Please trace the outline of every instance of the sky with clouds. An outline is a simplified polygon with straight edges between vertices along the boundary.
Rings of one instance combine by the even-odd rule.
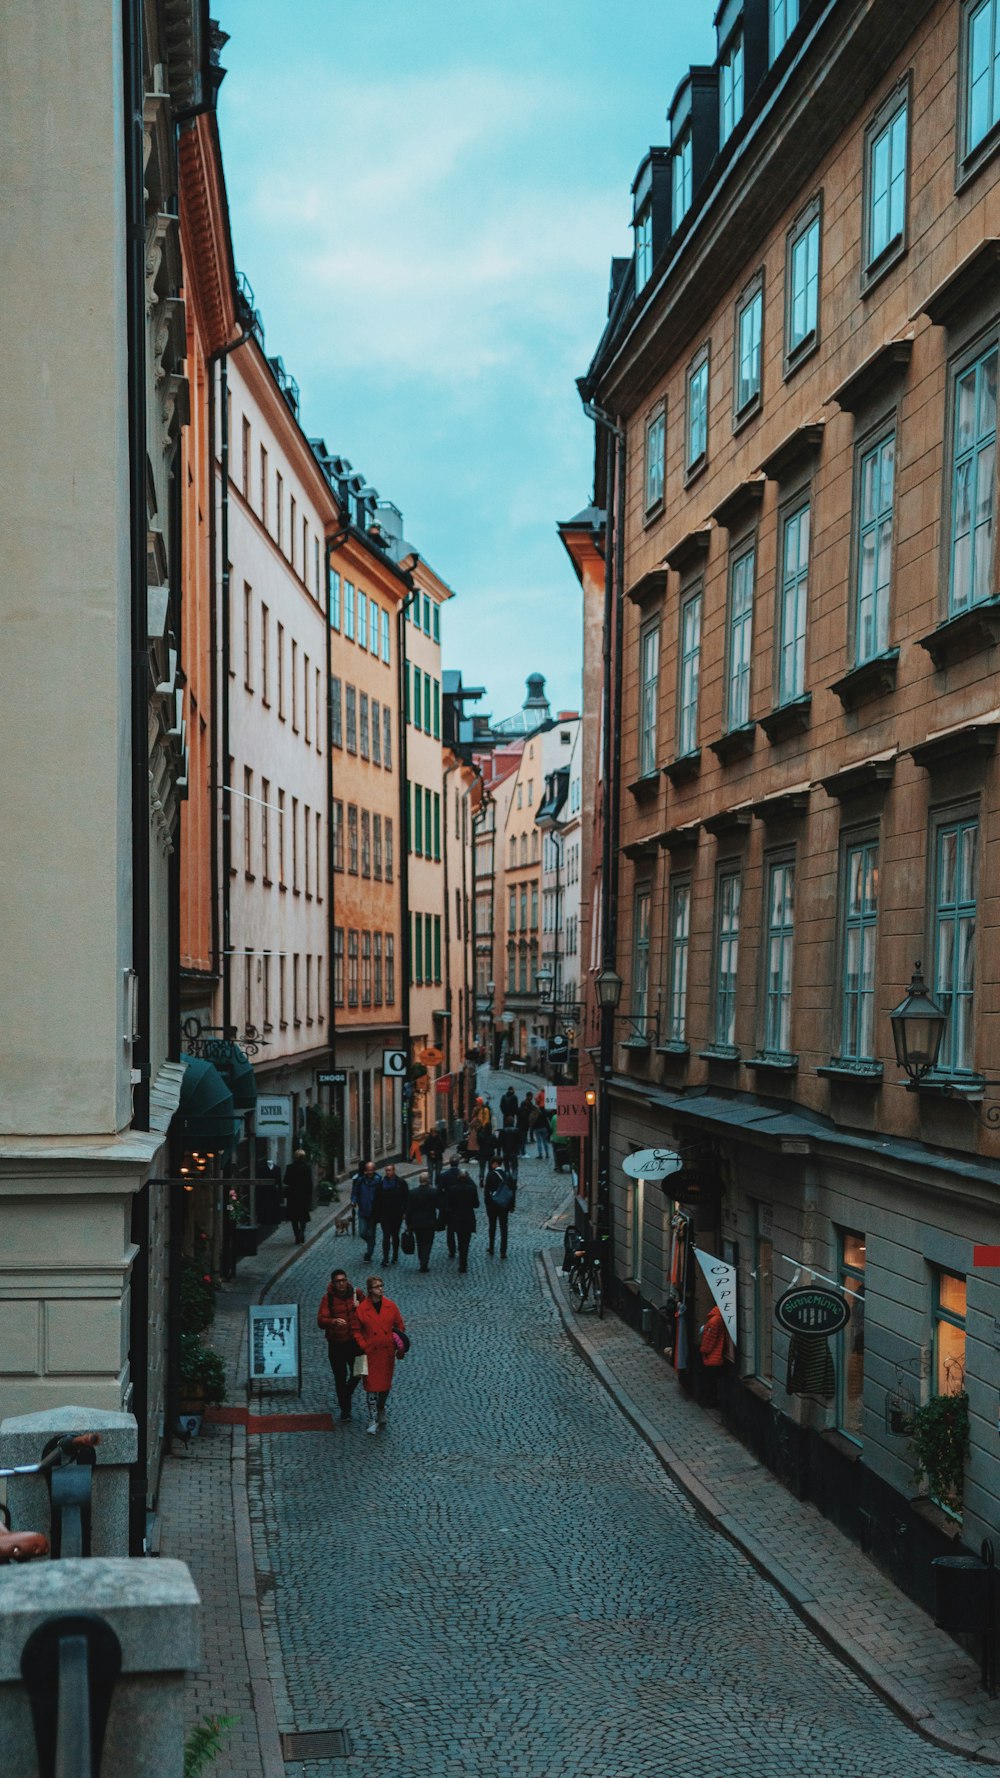
[[[554,529],[591,499],[593,436],[575,390],[604,324],[611,256],[630,253],[630,184],[647,146],[666,141],[668,101],[689,63],[711,59],[714,4],[676,0],[424,0],[214,0],[213,10],[228,33],[219,114],[237,264],[252,284],[268,344],[300,383],[304,428],[344,455],[403,513],[407,537],[456,591],[443,633],[445,663],[489,689],[481,707],[500,717],[520,707],[527,673],[544,671],[554,706],[579,705],[580,635],[578,585]]]

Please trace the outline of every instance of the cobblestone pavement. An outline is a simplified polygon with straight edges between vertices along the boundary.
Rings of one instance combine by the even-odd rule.
[[[385,1431],[370,1439],[360,1419],[330,1432],[273,1433],[248,1442],[250,1503],[264,1632],[279,1724],[283,1730],[347,1729],[351,1756],[287,1765],[291,1778],[351,1778],[374,1771],[393,1778],[766,1778],[948,1778],[974,1769],[962,1755],[940,1752],[913,1733],[824,1647],[744,1557],[701,1519],[568,1342],[534,1255],[554,1238],[539,1232],[568,1189],[546,1162],[525,1165],[508,1261],[488,1258],[483,1230],[473,1240],[468,1276],[458,1277],[439,1237],[426,1277],[410,1259],[388,1269],[387,1289],[406,1317],[414,1349],[398,1370]],[[300,1299],[305,1339],[304,1412],[330,1407],[332,1394],[323,1341],[312,1323],[332,1263],[346,1263],[355,1281],[366,1271],[360,1243],[324,1238],[277,1284],[274,1296]],[[491,1077],[494,1104],[506,1081]]]

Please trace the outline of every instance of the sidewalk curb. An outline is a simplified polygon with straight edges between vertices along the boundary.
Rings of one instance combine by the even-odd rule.
[[[585,1328],[565,1303],[551,1250],[542,1250],[536,1258],[568,1338],[619,1409],[651,1449],[664,1469],[707,1523],[737,1548],[761,1575],[778,1590],[809,1629],[916,1733],[939,1749],[960,1755],[986,1767],[1000,1768],[1000,1762],[969,1737],[947,1733],[936,1726],[928,1708],[919,1709],[886,1670],[872,1665],[865,1652],[850,1640],[813,1596],[735,1519],[677,1455],[629,1395],[589,1341]]]

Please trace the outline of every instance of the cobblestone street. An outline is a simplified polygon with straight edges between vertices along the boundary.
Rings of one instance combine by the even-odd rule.
[[[840,1774],[845,1778],[943,1778],[972,1769],[969,1761],[926,1745],[835,1660],[740,1554],[703,1523],[568,1343],[535,1261],[538,1249],[559,1239],[541,1227],[568,1194],[568,1179],[531,1160],[524,1166],[508,1261],[488,1258],[483,1215],[466,1277],[458,1277],[439,1236],[427,1277],[409,1259],[387,1269],[387,1290],[406,1318],[414,1350],[397,1372],[386,1431],[369,1439],[360,1416],[331,1432],[273,1433],[248,1442],[249,1486],[265,1637],[281,1730],[347,1730],[351,1754],[286,1768],[304,1778],[330,1778],[375,1770],[395,1778],[437,1778],[480,1773],[494,1778],[713,1778]],[[302,1412],[329,1409],[333,1395],[315,1308],[334,1262],[360,1282],[366,1271],[360,1242],[328,1235],[303,1256],[272,1293],[302,1302],[305,1356]],[[505,1083],[493,1076],[494,1104]]]

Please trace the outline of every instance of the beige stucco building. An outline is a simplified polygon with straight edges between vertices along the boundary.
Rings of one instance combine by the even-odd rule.
[[[178,807],[186,779],[185,714],[177,651],[174,466],[187,402],[176,193],[175,113],[206,104],[212,86],[200,6],[174,6],[168,38],[160,4],[144,6],[144,61],[130,90],[133,45],[122,40],[122,12],[87,0],[66,0],[60,14],[61,55],[32,7],[6,8],[0,26],[6,93],[0,124],[8,249],[0,266],[0,287],[11,354],[5,383],[0,502],[5,543],[0,599],[4,635],[0,825],[2,841],[0,996],[0,1416],[68,1402],[135,1410],[141,1426],[133,1533],[141,1540],[146,1495],[154,1488],[163,1413],[163,1252],[168,1211],[164,1136],[181,1094],[173,981]]]

